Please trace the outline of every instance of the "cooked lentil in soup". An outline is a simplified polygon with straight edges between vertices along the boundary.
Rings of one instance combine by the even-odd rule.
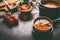
[[[32,5],[24,4],[20,6],[20,10],[23,12],[27,12],[32,10],[33,9]]]
[[[37,20],[34,24],[34,27],[39,30],[48,30],[50,28],[51,24],[48,20],[42,19],[41,20]]]
[[[59,5],[59,3],[53,2],[43,2],[43,6],[50,8],[57,8]]]

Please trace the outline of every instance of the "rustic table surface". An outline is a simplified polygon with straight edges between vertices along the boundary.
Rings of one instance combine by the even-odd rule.
[[[37,9],[33,9],[32,12],[33,16],[34,15],[32,20],[24,22],[25,21],[19,21],[19,25],[11,27],[11,28],[6,25],[2,22],[3,20],[3,18],[0,18],[0,40],[35,40],[35,39],[32,34],[33,27],[33,23],[34,19],[38,17],[39,16],[39,12],[38,8],[39,10],[38,6]],[[54,23],[54,25],[56,24],[55,23],[58,25],[55,26],[53,26],[54,27],[52,40],[60,40],[60,22],[58,22],[60,21]],[[18,16],[19,12],[16,12],[12,14],[16,15],[14,16]],[[34,12],[35,10],[35,14]],[[40,40],[40,39],[39,38],[39,40]]]

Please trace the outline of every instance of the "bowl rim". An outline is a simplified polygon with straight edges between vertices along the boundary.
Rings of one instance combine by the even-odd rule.
[[[36,18],[33,23],[34,28],[35,28],[40,31],[47,31],[53,27],[53,24],[51,19],[45,16],[40,16]],[[51,25],[47,30],[41,30],[37,29],[35,25],[34,25],[37,20],[40,19],[38,20],[42,19],[43,19],[43,18],[49,21],[50,21]]]
[[[40,1],[39,6],[41,5],[44,9],[45,8],[53,9],[60,8],[60,5],[60,4],[55,1],[45,1],[41,2]],[[43,3],[43,2],[53,2],[58,4],[59,6],[54,8],[45,7]]]
[[[25,12],[29,12],[33,10],[33,4],[32,2],[26,2],[28,1],[24,2],[20,2],[18,6],[20,6],[24,4],[30,3],[30,5],[32,8],[31,10]],[[24,12],[26,11],[19,10],[19,11]],[[32,4],[31,5],[31,3],[32,3]],[[19,8],[18,7],[18,9],[19,9]]]

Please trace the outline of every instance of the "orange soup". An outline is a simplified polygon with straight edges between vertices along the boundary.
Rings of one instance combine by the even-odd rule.
[[[57,8],[59,5],[60,7],[59,3],[48,1],[50,2],[43,2],[43,6],[50,8]]]
[[[51,23],[47,20],[43,19],[39,20],[38,20],[34,23],[34,27],[39,30],[47,30],[51,27]]]
[[[23,12],[28,12],[32,10],[32,8],[33,10],[32,5],[24,4],[20,6],[20,10]]]

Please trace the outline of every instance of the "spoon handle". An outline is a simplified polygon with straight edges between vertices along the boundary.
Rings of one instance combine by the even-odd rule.
[[[51,21],[54,22],[60,20],[60,18],[58,18],[56,19]]]

